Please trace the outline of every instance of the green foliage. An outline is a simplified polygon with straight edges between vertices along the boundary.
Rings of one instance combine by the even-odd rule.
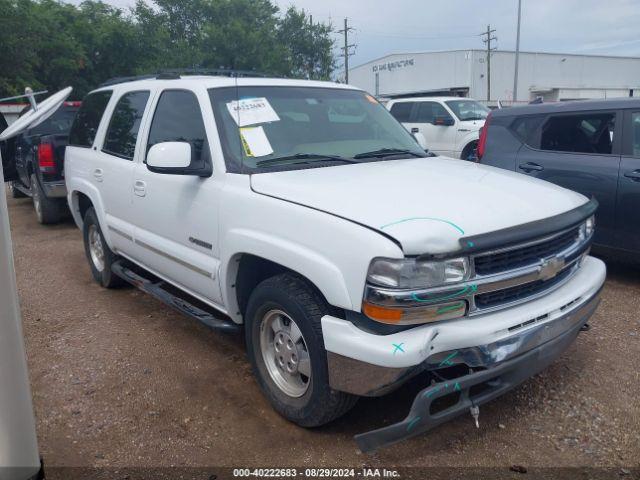
[[[155,0],[153,6],[141,0],[128,12],[99,1],[89,0],[77,6],[53,0],[0,0],[0,97],[21,94],[26,86],[54,91],[69,85],[74,87],[74,98],[80,98],[108,78],[156,72],[172,68],[228,68],[257,71],[297,78],[328,79],[335,67],[330,24],[310,24],[307,14],[292,7],[282,15],[271,0]]]

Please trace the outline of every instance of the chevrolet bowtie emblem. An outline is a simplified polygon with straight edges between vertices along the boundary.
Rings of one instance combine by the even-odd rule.
[[[564,268],[565,264],[565,258],[556,256],[551,258],[543,259],[540,268],[540,278],[543,280],[548,280],[554,277]]]

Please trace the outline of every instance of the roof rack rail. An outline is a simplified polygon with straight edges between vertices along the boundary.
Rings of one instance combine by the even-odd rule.
[[[116,85],[122,83],[140,80],[155,79],[161,80],[178,79],[182,76],[195,75],[215,76],[238,77],[253,77],[266,78],[272,76],[268,74],[260,72],[245,70],[223,69],[225,68],[213,69],[186,68],[184,69],[166,69],[154,74],[148,74],[133,76],[116,77],[108,80],[100,84],[99,87],[103,87]]]

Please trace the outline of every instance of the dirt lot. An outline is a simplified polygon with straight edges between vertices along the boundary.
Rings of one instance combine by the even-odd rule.
[[[470,416],[463,416],[427,434],[369,456],[359,453],[351,436],[404,416],[416,391],[412,384],[385,398],[361,400],[353,411],[330,426],[308,431],[284,421],[271,409],[253,380],[241,340],[214,332],[134,289],[104,290],[93,282],[84,254],[81,235],[71,221],[54,227],[38,226],[30,200],[9,200],[16,267],[41,452],[47,466],[357,466],[528,466],[610,466],[625,476],[628,468],[637,466],[640,455],[640,380],[638,364],[640,357],[640,268],[609,264],[610,274],[591,331],[583,334],[555,365],[517,389],[481,408],[479,431],[474,427]]]

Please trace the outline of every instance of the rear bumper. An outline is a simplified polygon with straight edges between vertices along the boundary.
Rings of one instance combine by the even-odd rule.
[[[450,358],[449,362],[455,358],[478,365],[494,365],[487,369],[433,385],[421,391],[415,399],[408,415],[403,421],[375,430],[354,436],[361,451],[369,452],[423,433],[469,410],[473,406],[478,406],[499,396],[544,369],[566,350],[576,337],[581,328],[593,314],[599,303],[599,291],[582,304],[554,322],[513,337],[513,341],[495,345],[488,345],[455,351],[442,358]],[[449,407],[433,411],[432,406],[435,400],[448,396]],[[437,359],[427,361],[427,368],[436,364],[442,366],[443,362],[438,355]],[[523,350],[534,341],[538,346]],[[499,360],[501,354],[503,359]]]
[[[64,180],[59,181],[51,182],[46,182],[42,181],[41,184],[46,197],[51,198],[66,198],[67,194],[66,186]]]

